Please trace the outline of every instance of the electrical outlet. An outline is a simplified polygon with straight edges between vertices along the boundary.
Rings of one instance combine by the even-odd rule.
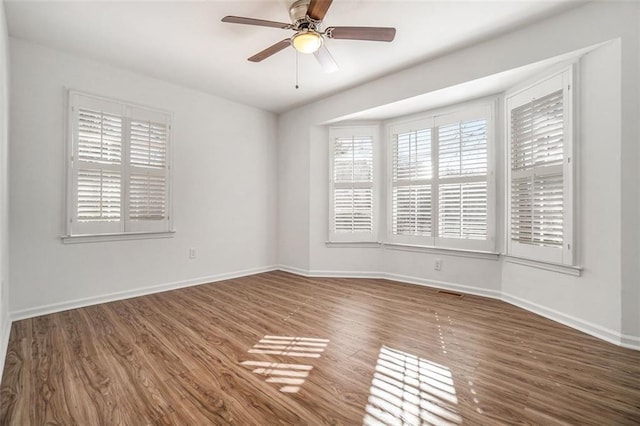
[[[194,248],[190,248],[189,251],[189,258],[191,259],[195,259],[196,257],[196,249]]]
[[[436,259],[434,263],[434,268],[436,271],[440,271],[442,266],[442,262],[441,259]]]

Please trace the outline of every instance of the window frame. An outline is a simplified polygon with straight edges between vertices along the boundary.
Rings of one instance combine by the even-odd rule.
[[[122,239],[154,238],[171,236],[175,233],[173,225],[172,132],[173,113],[133,103],[72,89],[65,89],[66,116],[65,159],[66,184],[65,199],[65,218],[63,242],[82,242],[107,241]],[[81,223],[78,219],[78,172],[81,162],[78,155],[77,129],[79,124],[78,115],[79,105],[93,105],[97,108],[107,108],[115,114],[121,117],[122,126],[121,157],[120,164],[110,167],[120,170],[120,219],[111,223],[97,221],[93,223]],[[146,170],[151,174],[165,176],[165,214],[163,219],[134,221],[129,218],[130,199],[128,195],[131,175],[137,169],[144,169],[130,163],[130,125],[133,120],[147,120],[166,125],[166,151],[165,166],[157,170]]]
[[[496,124],[497,96],[490,97],[429,111],[398,119],[391,120],[386,123],[386,143],[385,159],[387,176],[386,181],[386,230],[385,241],[390,244],[432,248],[463,250],[494,253],[496,249],[496,184],[495,179],[497,135]],[[487,190],[487,237],[484,241],[465,238],[439,237],[439,186],[447,181],[465,182],[465,178],[440,178],[439,173],[439,150],[438,127],[457,121],[471,120],[475,118],[487,118],[487,172],[486,176]],[[404,131],[414,131],[425,126],[431,126],[431,144],[432,178],[427,180],[431,184],[432,216],[431,236],[393,235],[393,151],[394,135]]]
[[[566,266],[576,266],[576,253],[575,234],[576,220],[575,201],[577,194],[575,180],[577,170],[576,159],[576,140],[575,125],[577,121],[576,112],[576,98],[575,82],[576,64],[571,64],[561,69],[538,78],[526,86],[506,91],[504,100],[505,130],[505,212],[505,219],[506,255],[513,257]],[[562,170],[563,182],[563,239],[562,248],[540,246],[521,243],[512,240],[512,218],[511,214],[512,192],[512,169],[511,160],[512,152],[511,139],[512,135],[511,124],[511,111],[534,99],[545,96],[562,89],[563,99],[563,158],[562,165],[554,166],[558,170]]]
[[[379,126],[371,124],[355,124],[351,125],[330,126],[328,130],[329,150],[329,198],[328,243],[369,243],[378,241],[379,223],[379,211],[380,197],[379,190],[380,172],[378,148],[379,142]],[[335,232],[335,197],[336,183],[334,179],[335,155],[335,139],[342,137],[368,137],[369,135],[372,140],[372,153],[373,157],[372,172],[372,180],[371,184],[359,183],[355,186],[362,188],[371,187],[372,193],[372,228],[371,232]]]

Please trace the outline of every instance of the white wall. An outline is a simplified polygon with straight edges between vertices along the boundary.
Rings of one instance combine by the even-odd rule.
[[[394,276],[403,275],[416,282],[470,286],[477,292],[489,294],[507,293],[508,300],[614,341],[621,341],[623,332],[639,337],[638,314],[640,310],[638,260],[638,151],[637,102],[638,21],[635,3],[610,3],[596,2],[534,24],[514,32],[444,56],[281,115],[279,119],[280,163],[301,165],[279,178],[279,191],[288,195],[279,199],[280,216],[296,211],[295,226],[280,230],[280,263],[315,275],[375,271]],[[582,104],[585,121],[580,129],[584,179],[580,181],[583,197],[579,209],[584,218],[581,226],[584,274],[580,278],[490,259],[471,259],[441,254],[389,251],[380,249],[329,248],[325,246],[327,219],[326,137],[314,127],[333,119],[533,63],[611,40],[617,40],[586,56],[582,64],[581,76],[586,87]],[[432,267],[435,256],[443,258],[443,270],[437,273]],[[309,241],[296,240],[295,246],[287,243],[295,238],[294,234],[301,235]],[[637,296],[622,302],[624,292]]]
[[[9,80],[8,34],[4,9],[4,3],[0,1],[0,365],[4,365],[9,334],[10,321],[8,316],[9,310],[8,300],[9,272],[9,230],[8,183],[9,176],[8,169],[9,164],[8,159]],[[0,381],[2,376],[2,371],[0,371]]]
[[[623,111],[622,138],[624,142],[622,148],[622,187],[623,212],[622,223],[623,247],[622,254],[623,258],[622,283],[623,334],[627,336],[637,336],[636,344],[640,345],[640,193],[640,130],[640,55],[640,2],[636,2],[636,17],[635,37],[631,36],[627,37],[622,47],[624,51],[623,64],[623,103],[626,107]],[[633,12],[628,15],[633,16]]]
[[[11,249],[10,311],[18,317],[99,300],[109,294],[129,295],[154,286],[205,282],[235,274],[244,274],[271,268],[277,263],[276,229],[277,223],[277,170],[276,117],[270,113],[19,40],[10,39],[11,88],[10,153],[10,195]],[[65,182],[64,141],[64,87],[173,111],[173,187],[175,236],[171,238],[76,244],[62,244],[59,238],[63,231]],[[197,259],[187,259],[190,247],[197,249]]]

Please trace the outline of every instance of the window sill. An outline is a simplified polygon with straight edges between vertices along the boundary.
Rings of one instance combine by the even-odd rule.
[[[584,268],[576,266],[572,266],[554,263],[518,257],[507,255],[503,255],[506,262],[550,271],[580,277]]]
[[[373,241],[326,241],[325,243],[326,247],[333,248],[337,247],[346,248],[377,248],[381,247],[382,243]]]
[[[167,231],[165,232],[140,232],[103,234],[92,234],[70,235],[65,235],[61,236],[62,243],[67,244],[86,243],[103,242],[127,240],[152,239],[163,238],[171,238],[175,235],[175,231]]]
[[[497,260],[499,259],[500,254],[495,252],[449,248],[443,247],[425,246],[404,244],[392,243],[383,243],[382,246],[386,249],[403,251],[418,252],[430,253],[456,256],[482,259]]]

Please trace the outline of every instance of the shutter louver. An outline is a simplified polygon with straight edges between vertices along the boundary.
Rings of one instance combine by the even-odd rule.
[[[160,220],[164,219],[166,211],[165,201],[166,187],[166,181],[165,176],[158,176],[151,174],[142,174],[132,173],[130,177],[129,194],[129,218],[132,220]]]
[[[166,163],[167,135],[167,125],[145,121],[131,120],[130,131],[130,161],[132,165],[160,168],[165,167]]]
[[[511,113],[511,164],[512,170],[527,170],[537,166],[547,166],[563,164],[563,128],[564,124],[563,111],[563,93],[561,89],[555,92],[514,109]]]
[[[113,164],[120,164],[122,155],[122,118],[117,116],[111,115],[96,111],[80,108],[78,112],[78,159],[84,161]]]
[[[431,193],[431,185],[413,185],[409,186],[401,186],[393,188],[392,203],[392,232],[396,235],[403,235],[426,236],[431,235],[432,230]]]
[[[358,189],[349,188],[351,189],[335,189],[334,194],[335,226],[335,232],[371,232],[373,224],[372,209],[373,195],[371,189],[362,188]]]
[[[78,220],[82,222],[99,221],[119,221],[121,217],[121,176],[119,172],[99,169],[78,169],[77,192],[78,196],[77,203],[77,214]]]
[[[373,138],[369,136],[353,137],[339,137],[334,139],[333,154],[333,180],[334,184],[333,205],[333,233],[373,233]]]
[[[511,223],[511,239],[520,243],[551,247],[561,247],[563,243],[563,174],[536,176],[517,179],[512,180]]]
[[[479,183],[443,184],[439,185],[439,237],[450,238],[487,239],[487,182],[478,182]]]
[[[561,248],[563,244],[563,213],[564,181],[562,172],[564,132],[564,121],[563,90],[559,90],[532,101],[511,110],[511,240],[519,243],[547,247]]]

